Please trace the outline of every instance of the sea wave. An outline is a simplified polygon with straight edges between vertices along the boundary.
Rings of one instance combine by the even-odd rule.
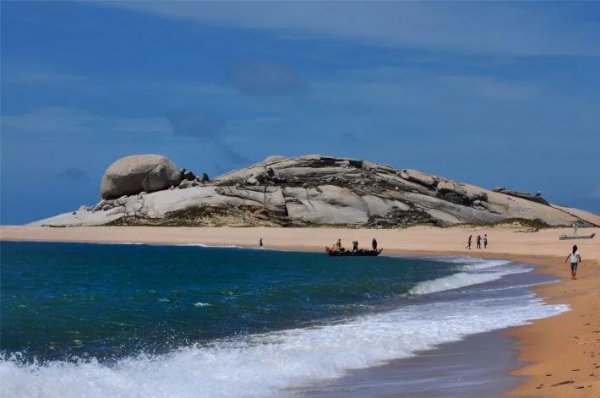
[[[122,359],[113,364],[104,364],[95,360],[63,361],[29,364],[20,362],[17,355],[0,359],[0,396],[21,397],[173,397],[261,397],[282,396],[291,389],[342,376],[347,370],[375,366],[394,359],[413,356],[416,352],[431,349],[440,344],[459,340],[468,335],[527,323],[531,320],[551,316],[567,310],[565,305],[548,305],[528,293],[509,297],[492,297],[488,300],[463,300],[412,305],[389,312],[362,316],[334,324],[253,335],[234,339],[218,341],[208,345],[194,345],[180,348],[167,354],[151,356],[142,354]]]
[[[461,288],[473,285],[480,284],[497,280],[507,275],[529,272],[531,268],[504,260],[488,260],[465,258],[461,258],[453,259],[449,258],[444,261],[456,264],[462,264],[457,273],[436,279],[422,282],[419,283],[409,290],[408,294],[413,295],[421,295],[428,294]]]

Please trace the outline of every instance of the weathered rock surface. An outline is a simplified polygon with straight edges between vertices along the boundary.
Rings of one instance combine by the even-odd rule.
[[[588,212],[548,204],[541,196],[512,191],[494,191],[413,170],[399,170],[383,165],[367,161],[311,155],[289,158],[274,156],[243,169],[234,170],[211,181],[206,178],[199,180],[193,172],[177,170],[169,160],[154,154],[151,158],[130,157],[119,160],[109,167],[102,183],[103,200],[93,207],[83,207],[76,211],[39,221],[33,224],[62,226],[115,224],[124,225],[251,225],[296,226],[329,224],[342,225],[400,227],[418,224],[451,225],[464,223],[487,224],[513,219],[538,220],[551,226],[570,225],[576,221],[582,226],[600,225],[600,216]]]
[[[176,167],[174,163],[164,156],[160,155],[146,154],[148,155],[134,155],[125,157],[118,160],[111,164],[105,172],[101,184],[100,192],[103,199],[112,199],[120,197],[124,195],[133,195],[142,192],[154,192],[169,188],[172,185],[178,185],[181,179],[182,175],[181,171]]]

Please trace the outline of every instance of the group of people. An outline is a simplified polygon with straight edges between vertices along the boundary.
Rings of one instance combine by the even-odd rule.
[[[482,247],[482,240],[483,242],[483,248],[487,250],[488,242],[487,234],[484,234],[483,239],[481,235],[477,235],[476,241],[476,245],[477,249],[481,249]],[[466,247],[467,249],[471,250],[472,245],[472,241],[473,235],[469,235],[468,240]]]
[[[567,256],[564,262],[570,261],[571,275],[571,280],[577,280],[576,276],[578,264],[582,261],[577,245],[572,246],[572,252]],[[483,248],[486,249],[488,245],[488,241],[487,234],[483,234],[485,236],[477,235],[476,241],[476,245],[477,249],[482,249],[482,241],[483,243]],[[472,244],[473,235],[469,235],[467,243],[466,248],[467,249],[471,250]]]
[[[342,246],[342,244],[341,239],[338,239],[334,244],[331,249],[334,251],[343,252],[347,250]],[[352,242],[352,252],[354,253],[359,251],[359,242],[356,240]],[[371,243],[372,250],[376,251],[377,249],[378,243],[377,241],[374,237]]]
[[[576,276],[578,264],[582,261],[577,245],[573,245],[572,251],[565,260],[565,263],[570,260],[571,274],[571,279],[576,280]],[[483,244],[483,249],[487,249],[488,243],[487,233],[482,236],[477,234],[476,243],[476,248],[481,249]],[[342,245],[341,239],[338,239],[332,247],[332,251],[344,252],[346,249]],[[352,252],[354,253],[359,251],[359,242],[356,240],[352,242]],[[378,242],[374,237],[371,243],[372,250],[377,252]],[[471,250],[473,235],[469,235],[466,248]],[[259,247],[263,247],[263,239],[259,238]]]

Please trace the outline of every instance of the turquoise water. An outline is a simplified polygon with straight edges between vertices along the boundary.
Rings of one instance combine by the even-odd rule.
[[[103,245],[48,243],[6,243],[2,244],[2,337],[1,346],[3,351],[24,353],[28,358],[49,359],[67,359],[74,356],[80,357],[111,358],[129,355],[138,351],[161,352],[181,345],[231,336],[305,326],[374,309],[388,299],[405,293],[419,282],[452,274],[454,270],[445,263],[419,260],[404,260],[386,257],[339,259],[318,254],[223,248],[128,245]]]
[[[394,359],[410,357],[444,342],[458,341],[469,335],[520,324],[566,310],[563,306],[548,306],[529,291],[531,267],[506,261],[463,258],[397,258],[393,257],[331,258],[324,254],[191,246],[171,246],[1,242],[0,396],[87,397],[123,396],[128,397],[250,397],[283,396],[294,389],[343,376],[347,370],[371,367]]]

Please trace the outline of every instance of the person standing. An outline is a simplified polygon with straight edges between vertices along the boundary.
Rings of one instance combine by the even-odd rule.
[[[377,249],[378,243],[376,239],[374,238],[373,237],[372,244],[372,248],[375,252]]]
[[[477,249],[481,249],[481,241],[482,239],[480,235],[478,235],[476,240],[477,248]]]
[[[261,237],[259,240],[259,247],[263,247],[263,240]]]
[[[469,235],[467,244],[466,248],[470,250],[471,250],[472,240],[472,235]]]
[[[582,261],[581,257],[578,251],[577,245],[573,245],[572,251],[566,258],[564,262],[566,263],[569,259],[570,260],[571,272],[571,278],[572,280],[576,280],[576,275],[578,263]]]
[[[484,241],[484,249],[487,249],[488,241],[487,234],[484,234],[483,243]]]

